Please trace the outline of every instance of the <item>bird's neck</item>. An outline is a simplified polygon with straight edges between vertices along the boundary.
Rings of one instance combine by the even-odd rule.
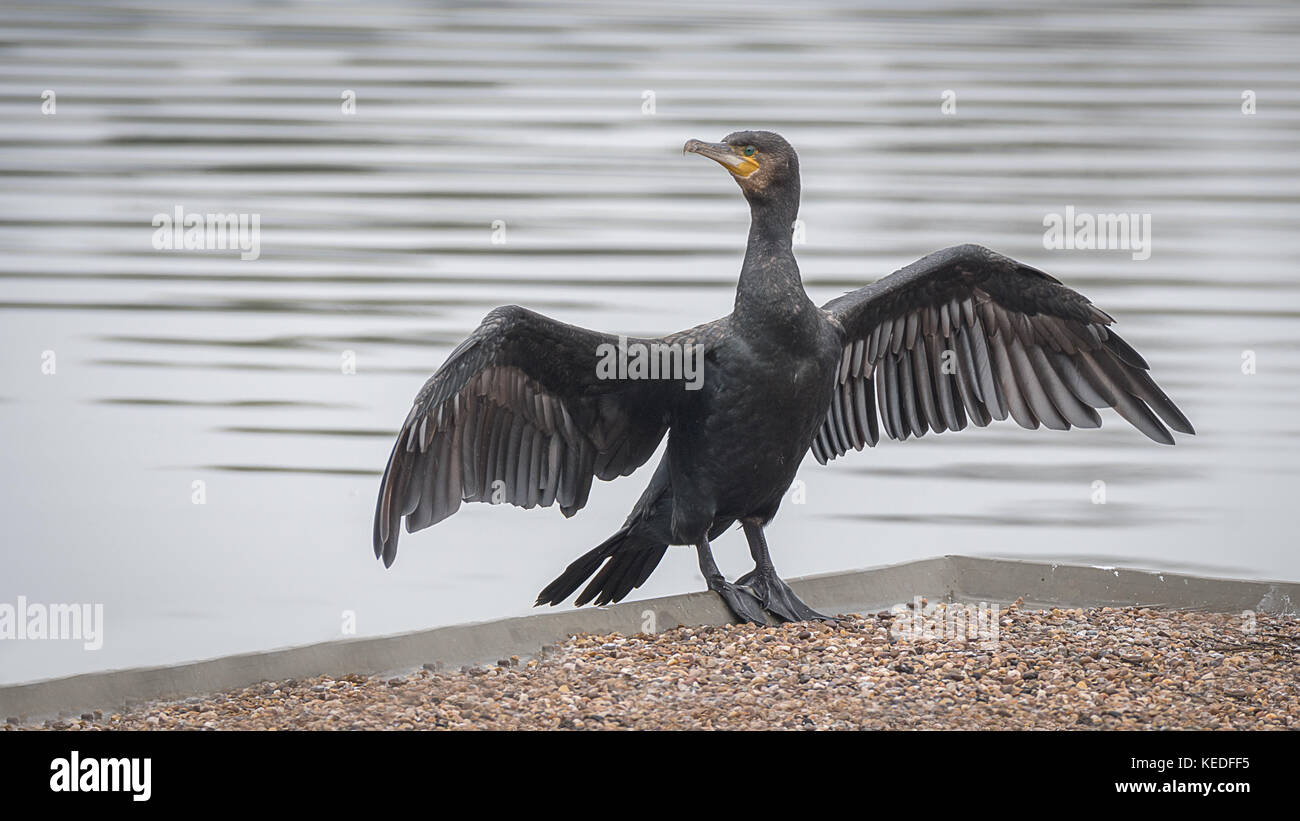
[[[775,324],[789,326],[796,324],[792,320],[813,306],[803,287],[798,266],[793,253],[793,230],[798,211],[797,196],[769,199],[751,198],[751,223],[746,254],[737,289],[734,316],[742,327],[751,326],[756,333],[772,339]]]

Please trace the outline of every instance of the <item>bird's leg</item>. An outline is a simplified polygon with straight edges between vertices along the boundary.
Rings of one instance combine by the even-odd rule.
[[[715,562],[708,542],[706,538],[697,545],[700,570],[706,581],[708,589],[719,594],[733,614],[742,621],[762,625],[767,624],[767,619],[760,601],[755,595],[748,590],[726,581]]]
[[[756,565],[754,570],[737,580],[736,584],[749,587],[759,599],[764,609],[787,621],[802,621],[815,620],[832,621],[833,619],[810,608],[798,598],[787,584],[778,577],[772,564],[762,526],[758,521],[744,520],[742,525]]]

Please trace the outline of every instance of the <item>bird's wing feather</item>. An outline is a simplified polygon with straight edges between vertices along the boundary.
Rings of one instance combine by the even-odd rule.
[[[568,517],[586,505],[593,477],[608,479],[631,473],[651,456],[668,427],[672,402],[682,387],[680,379],[603,379],[597,362],[617,347],[620,338],[568,325],[513,305],[493,310],[424,385],[398,435],[382,479],[374,522],[374,550],[389,565],[395,557],[402,516],[410,533],[450,517],[464,501],[503,501],[526,508],[558,504]]]
[[[876,444],[881,429],[894,440],[991,423],[1009,416],[1025,428],[1099,427],[1097,408],[1110,407],[1155,442],[1174,443],[1167,426],[1185,434],[1194,432],[1186,417],[1154,382],[1142,357],[1109,327],[1114,320],[1082,296],[1041,271],[981,247],[967,244],[936,252],[872,284],[830,301],[823,308],[843,329],[844,346],[835,397],[811,449],[822,464],[853,449]]]

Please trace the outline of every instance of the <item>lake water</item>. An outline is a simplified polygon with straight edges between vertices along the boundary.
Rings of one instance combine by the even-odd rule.
[[[397,564],[388,572],[371,556],[371,517],[378,478],[396,430],[423,381],[492,306],[515,302],[578,325],[645,336],[686,328],[730,311],[748,217],[736,187],[715,164],[680,154],[682,142],[751,127],[781,131],[802,154],[806,242],[796,248],[811,296],[822,302],[946,245],[976,241],[1050,271],[1110,312],[1200,433],[1160,448],[1107,412],[1101,431],[1029,432],[1009,424],[881,446],[822,467],[806,459],[804,504],[787,504],[768,532],[779,571],[790,577],[955,553],[1258,578],[1300,579],[1294,505],[1300,440],[1300,225],[1300,6],[1198,3],[1141,6],[1020,2],[985,11],[961,2],[650,3],[333,3],[9,2],[0,11],[0,523],[0,602],[102,602],[106,642],[95,652],[68,641],[0,641],[0,682],[182,660],[339,638],[349,612],[361,636],[524,614],[541,586],[620,525],[650,473],[598,486],[580,516],[473,504],[439,526],[404,538]],[[260,214],[262,254],[154,250],[152,219],[175,210]],[[1044,250],[1043,217],[1065,210],[1151,214],[1154,252]],[[636,598],[703,589],[691,549],[676,549]],[[751,566],[741,533],[718,540],[722,569],[737,575]],[[55,91],[55,113],[42,114],[43,91]]]

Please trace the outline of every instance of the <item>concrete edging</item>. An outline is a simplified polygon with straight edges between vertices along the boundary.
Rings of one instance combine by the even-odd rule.
[[[179,698],[248,686],[258,682],[325,675],[374,674],[415,669],[424,663],[437,662],[450,667],[491,662],[514,655],[527,657],[576,633],[629,633],[667,629],[681,624],[718,625],[733,621],[719,599],[711,593],[703,592],[447,627],[381,637],[349,639],[159,667],[116,670],[0,687],[0,715],[27,721],[54,715],[92,710],[119,711],[129,702]],[[790,586],[811,606],[828,613],[870,613],[923,595],[935,601],[1006,603],[1023,597],[1025,607],[1146,605],[1217,612],[1296,613],[1300,602],[1300,583],[1216,579],[1166,573],[948,556],[902,564],[793,579]]]

